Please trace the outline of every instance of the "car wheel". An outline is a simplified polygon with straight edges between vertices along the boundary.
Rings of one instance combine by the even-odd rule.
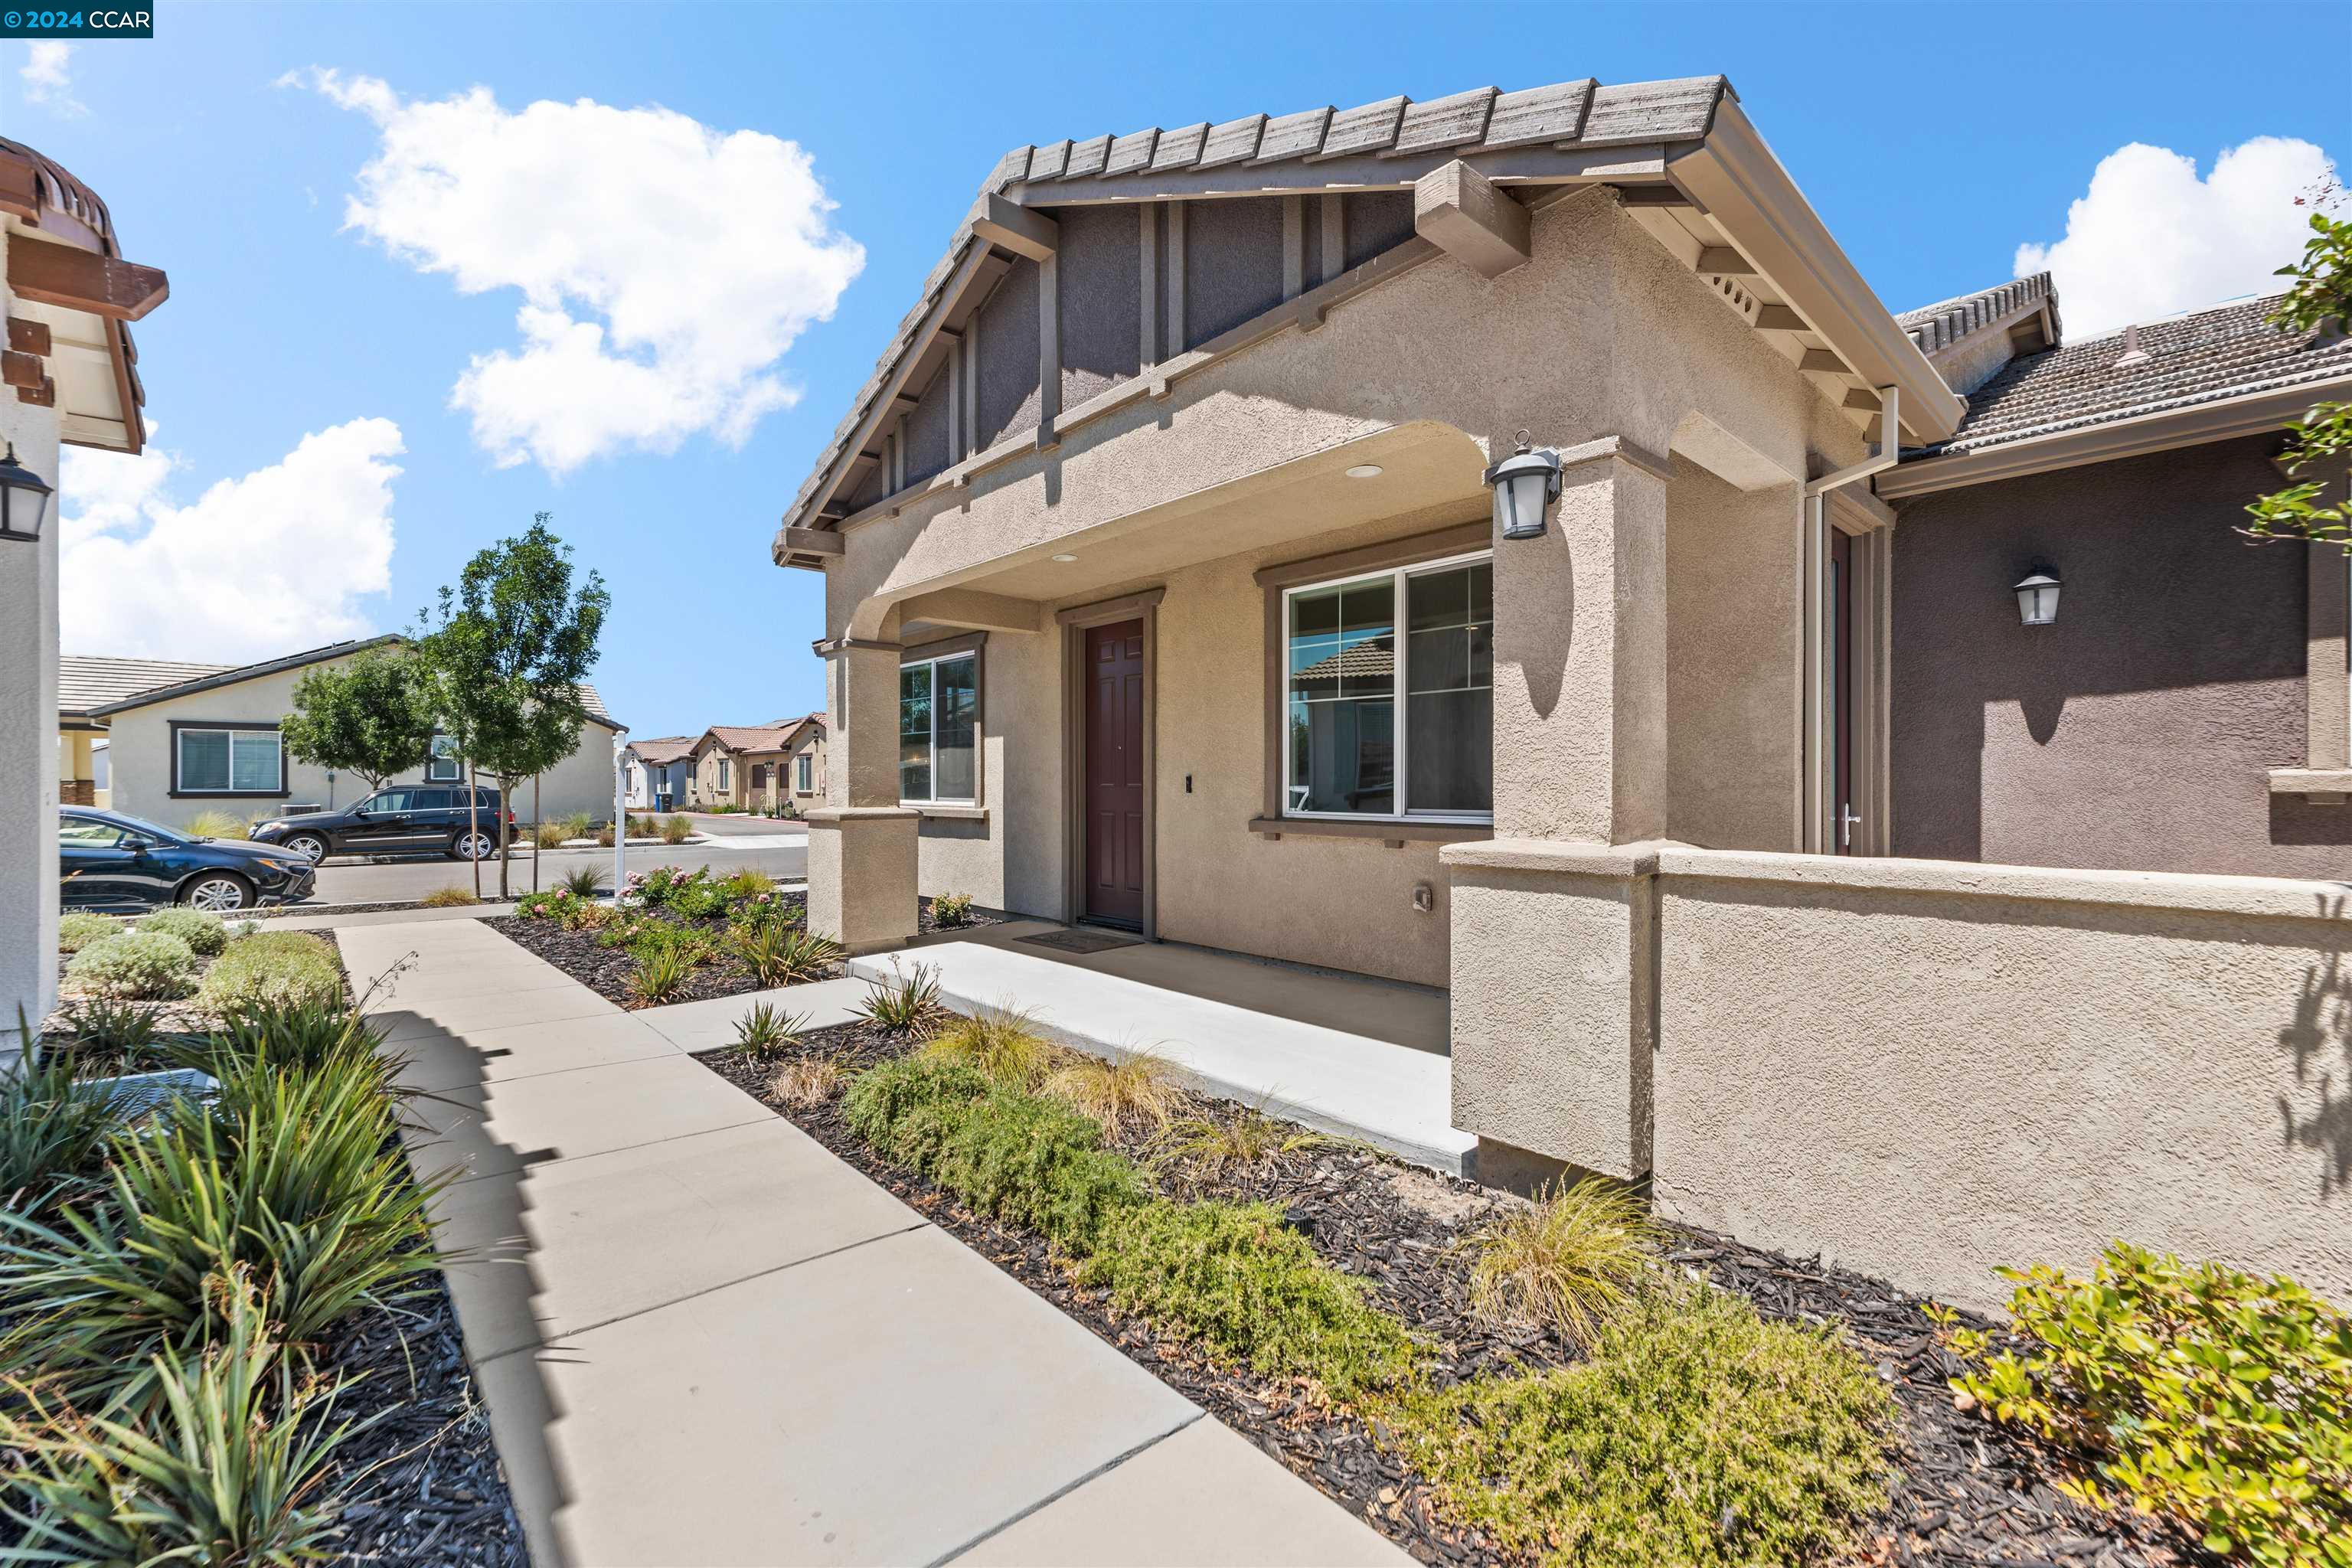
[[[328,842],[319,835],[309,833],[299,833],[283,839],[283,847],[315,864],[323,859],[329,852]]]
[[[496,853],[496,843],[490,835],[478,831],[458,833],[455,837],[450,854],[454,858],[463,860],[479,860],[487,858]]]
[[[198,875],[182,889],[179,897],[180,902],[194,909],[215,912],[241,910],[254,902],[252,890],[243,879],[231,874],[215,872]]]

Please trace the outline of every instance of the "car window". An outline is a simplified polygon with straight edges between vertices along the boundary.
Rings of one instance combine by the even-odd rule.
[[[119,845],[129,835],[122,826],[100,819],[67,816],[61,820],[59,834],[61,844],[89,847],[109,847]]]
[[[411,809],[410,801],[415,792],[405,789],[386,789],[378,792],[363,804],[362,809],[372,814],[396,813]]]
[[[453,792],[447,789],[423,788],[413,791],[410,810],[445,810],[450,808]]]

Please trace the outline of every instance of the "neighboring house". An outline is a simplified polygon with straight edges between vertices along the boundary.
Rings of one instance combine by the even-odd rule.
[[[156,681],[82,709],[80,721],[107,727],[112,808],[173,826],[214,809],[252,820],[305,804],[326,807],[348,805],[368,787],[356,776],[333,777],[286,754],[278,725],[292,708],[294,689],[304,670],[401,642],[395,635],[341,643],[239,667],[179,667],[79,656],[63,662],[82,692],[143,680],[148,671],[194,668],[203,672]],[[582,687],[585,720],[575,752],[539,779],[538,809],[547,818],[584,811],[601,820],[610,816],[613,798],[612,722],[593,687]],[[464,763],[446,743],[436,743],[435,756],[413,773],[386,783],[449,783],[464,779]],[[533,797],[527,781],[509,807],[527,819]]]
[[[630,742],[625,752],[626,773],[626,800],[630,806],[650,810],[669,810],[686,804],[689,797],[694,749],[698,736],[670,736]]]
[[[752,726],[712,726],[693,742],[689,800],[702,808],[730,805],[759,812],[775,812],[787,804],[803,814],[824,799],[824,724],[820,714]]]
[[[2047,1257],[2076,1267],[2117,1233],[2352,1289],[2352,1230],[2316,1206],[2342,1182],[2340,1118],[2308,1058],[2340,1047],[2347,900],[2320,884],[2214,879],[2211,870],[2342,879],[2352,867],[2345,555],[2235,537],[2289,414],[2352,390],[2352,346],[2278,337],[2253,303],[2070,345],[2046,275],[1896,317],[1881,305],[1719,78],[1383,101],[1019,147],[1000,162],[784,518],[772,559],[825,573],[833,791],[811,819],[809,923],[866,952],[915,934],[919,892],[1451,990],[1452,1120],[1494,1173],[1580,1167],[1643,1181],[1676,1214],[1801,1254],[1818,1250],[1982,1304],[1990,1264]],[[2018,585],[2040,574],[2063,588],[2054,622],[2024,624]],[[1530,507],[1505,474],[1524,441],[1558,497]]]
[[[61,489],[60,446],[74,445],[136,456],[144,448],[143,387],[130,329],[169,295],[163,271],[126,259],[106,201],[53,160],[18,142],[0,138],[0,315],[6,324],[0,377],[0,457],[9,459],[10,528],[0,542],[0,914],[9,936],[0,946],[0,1068],[8,1063],[19,1013],[37,1027],[57,997],[56,923],[58,918],[58,804],[72,785],[91,783],[87,744],[60,731],[58,561],[62,513],[75,503]]]
[[[111,791],[100,774],[108,748],[106,722],[91,716],[92,710],[155,688],[218,675],[234,667],[226,665],[62,655],[58,668],[59,803],[110,807]]]

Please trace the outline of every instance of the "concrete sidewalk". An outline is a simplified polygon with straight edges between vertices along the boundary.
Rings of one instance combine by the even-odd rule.
[[[441,1244],[476,1254],[447,1269],[467,1345],[538,1568],[572,1564],[943,1563],[1407,1563],[1406,1555],[1255,1448],[760,1104],[692,1061],[678,1038],[706,1039],[721,1020],[623,1012],[474,921],[358,925],[337,933],[353,975],[373,975],[412,952],[416,961],[370,1009],[409,1058],[403,1076],[420,1091],[410,1157],[421,1171],[459,1167],[436,1206]]]

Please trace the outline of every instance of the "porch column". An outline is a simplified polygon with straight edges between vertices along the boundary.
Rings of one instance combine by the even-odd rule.
[[[898,645],[844,637],[819,646],[827,661],[831,726],[826,786],[828,804],[808,813],[808,924],[811,931],[834,937],[852,956],[896,945],[917,934],[917,812],[898,805]]]
[[[1494,839],[1447,846],[1442,856],[1451,876],[1453,1123],[1480,1137],[1480,1172],[1504,1183],[1558,1163],[1633,1180],[1650,1169],[1650,1076],[1654,840],[1664,832],[1667,794],[1665,530],[1667,461],[1616,437],[1563,450],[1562,494],[1551,526],[1539,538],[1495,542]]]

